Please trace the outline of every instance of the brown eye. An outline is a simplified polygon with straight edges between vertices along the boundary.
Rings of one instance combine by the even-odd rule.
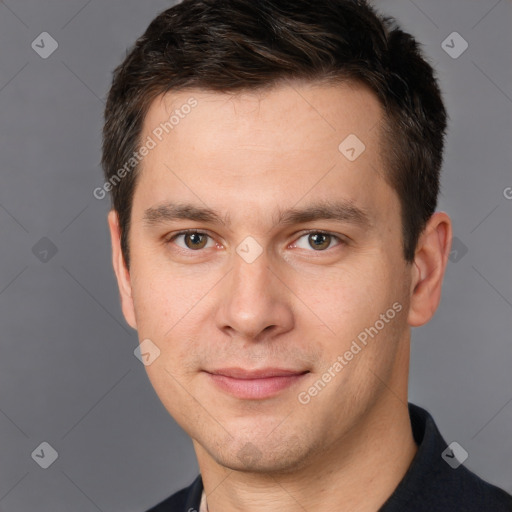
[[[207,242],[208,236],[203,234],[197,233],[187,233],[183,235],[184,237],[185,245],[190,249],[194,250],[201,249],[205,247]]]
[[[310,246],[316,250],[322,250],[328,248],[331,242],[332,236],[328,234],[322,233],[313,233],[308,235],[308,241]]]
[[[309,250],[313,248],[315,252],[327,252],[328,249],[333,249],[344,244],[344,242],[340,237],[328,232],[318,231],[310,231],[301,236],[294,242],[293,246],[300,249]]]
[[[166,243],[174,245],[185,251],[198,251],[202,249],[213,247],[215,245],[212,237],[206,233],[195,231],[183,231],[176,234],[166,241],[168,242]]]

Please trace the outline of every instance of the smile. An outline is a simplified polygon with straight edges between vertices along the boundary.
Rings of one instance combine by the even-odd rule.
[[[213,384],[222,390],[237,398],[246,399],[258,400],[269,398],[290,387],[302,380],[309,371],[302,371],[272,368],[250,371],[237,368],[228,368],[211,371],[206,373]]]

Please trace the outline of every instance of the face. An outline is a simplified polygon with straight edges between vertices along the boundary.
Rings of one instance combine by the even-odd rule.
[[[145,369],[163,405],[208,457],[228,468],[258,471],[282,471],[307,463],[316,454],[335,447],[385,395],[384,384],[407,372],[407,366],[396,363],[408,340],[407,314],[411,287],[411,267],[403,259],[399,199],[384,177],[379,124],[383,114],[376,96],[360,85],[308,85],[295,83],[263,92],[232,95],[193,90],[169,94],[155,100],[146,118],[142,139],[156,142],[142,162],[134,197],[130,233],[130,272],[120,279],[124,313],[129,323],[138,330],[140,341],[149,339],[161,354]],[[178,110],[167,132],[160,127]]]

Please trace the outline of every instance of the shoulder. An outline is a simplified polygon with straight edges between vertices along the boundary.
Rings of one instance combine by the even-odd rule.
[[[411,423],[415,440],[418,445],[418,451],[407,473],[391,497],[381,509],[381,512],[392,512],[404,510],[447,512],[463,511],[470,512],[489,510],[496,512],[512,512],[512,496],[503,490],[485,481],[462,464],[466,460],[457,461],[457,455],[445,441],[431,416],[426,410],[409,403]]]
[[[503,490],[485,481],[467,468],[461,466],[454,470],[448,468],[449,470],[434,471],[430,482],[426,482],[422,498],[425,503],[439,508],[439,510],[454,511],[463,510],[468,512],[488,510],[495,512],[512,512],[512,496]]]
[[[512,496],[505,491],[484,480],[464,466],[460,466],[456,469],[446,468],[438,474],[437,478],[434,478],[432,482],[432,491],[444,497],[447,506],[451,507],[450,510],[459,510],[462,504],[464,506],[463,510],[473,511],[488,510],[495,512],[512,512]]]

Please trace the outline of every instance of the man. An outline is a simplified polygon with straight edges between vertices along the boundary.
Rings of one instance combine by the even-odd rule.
[[[116,71],[106,107],[103,163],[114,206],[109,216],[114,263],[125,319],[138,332],[149,378],[166,409],[192,438],[201,473],[194,483],[151,509],[155,511],[362,511],[512,511],[512,496],[478,478],[457,461],[459,447],[447,447],[429,413],[407,401],[410,328],[428,323],[438,306],[452,235],[451,221],[444,212],[435,212],[447,116],[432,69],[422,56],[414,39],[365,3],[342,0],[187,0],[157,16]]]

